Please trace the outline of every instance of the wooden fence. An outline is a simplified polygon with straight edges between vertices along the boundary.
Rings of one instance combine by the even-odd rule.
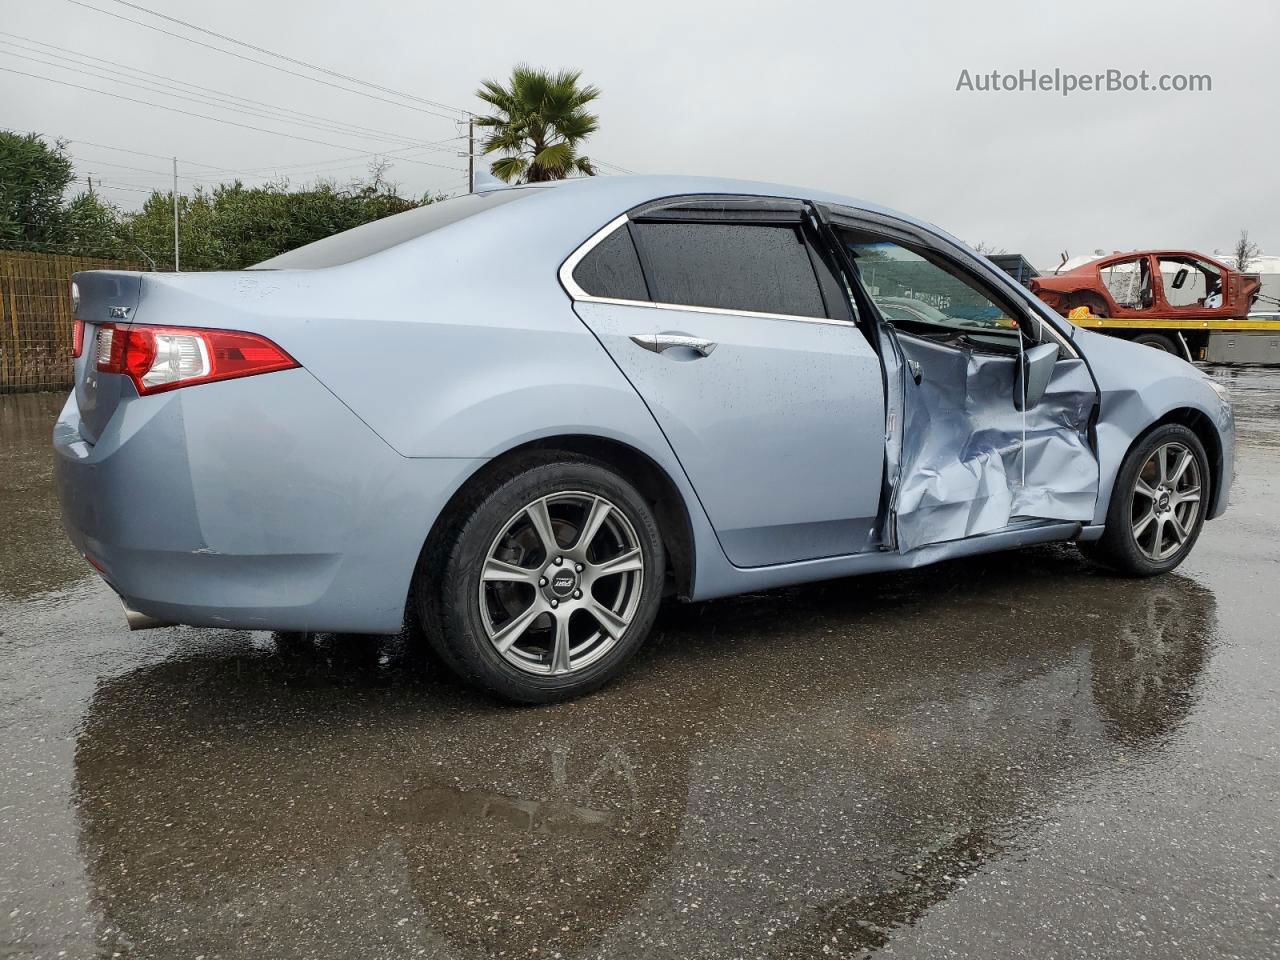
[[[98,269],[143,270],[145,265],[129,262],[55,255],[0,252],[0,393],[31,392],[69,388],[72,382],[72,340],[73,320],[70,293],[71,275],[78,271]]]

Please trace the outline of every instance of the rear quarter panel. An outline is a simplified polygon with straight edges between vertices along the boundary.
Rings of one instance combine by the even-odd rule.
[[[250,330],[272,338],[403,459],[482,463],[524,443],[557,436],[595,436],[620,441],[648,456],[671,478],[685,503],[694,534],[697,572],[728,564],[694,491],[645,403],[576,314],[556,275],[562,261],[585,239],[630,206],[650,198],[649,187],[601,196],[592,192],[570,204],[556,199],[570,184],[497,208],[361,261],[321,270],[269,270],[196,277],[147,276],[143,294],[143,321]],[[348,455],[335,447],[333,457]]]
[[[402,624],[410,577],[430,525],[451,494],[483,461],[402,458],[367,429],[307,371],[295,369],[133,399],[118,412],[95,445],[80,440],[76,401],[70,399],[55,428],[55,468],[67,531],[80,552],[95,558],[109,583],[135,608],[156,617],[199,626],[394,633]]]

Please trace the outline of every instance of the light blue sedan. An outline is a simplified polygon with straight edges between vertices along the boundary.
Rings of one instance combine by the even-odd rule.
[[[697,600],[1052,541],[1077,541],[1086,554],[1124,574],[1148,576],[1175,568],[1227,503],[1235,435],[1229,402],[1213,381],[1176,357],[1074,328],[989,263],[934,227],[866,203],[813,190],[711,179],[624,177],[502,189],[447,200],[330,237],[240,272],[192,274],[93,272],[76,274],[76,385],[54,429],[58,490],[70,539],[122,598],[132,623],[384,634],[419,624],[440,656],[466,679],[514,701],[546,702],[587,692],[614,676],[644,640],[663,596]]]

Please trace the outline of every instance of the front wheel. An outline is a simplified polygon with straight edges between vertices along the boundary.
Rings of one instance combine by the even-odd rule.
[[[660,601],[665,569],[663,546],[654,514],[641,494],[602,464],[579,457],[536,464],[502,483],[478,503],[461,528],[441,569],[423,569],[419,595],[425,605],[423,621],[438,625],[428,636],[442,658],[464,679],[512,701],[540,704],[570,698],[594,690],[616,674],[642,643],[651,626]]]
[[[1162,334],[1146,333],[1133,338],[1134,343],[1150,347],[1168,353],[1180,356],[1181,352],[1177,344],[1171,337]]]
[[[1186,558],[1201,532],[1208,503],[1208,462],[1202,443],[1192,430],[1179,424],[1165,424],[1141,439],[1127,454],[1119,472],[1108,511],[1104,536],[1096,542],[1079,544],[1082,552],[1090,559],[1128,576],[1147,577],[1171,571]]]

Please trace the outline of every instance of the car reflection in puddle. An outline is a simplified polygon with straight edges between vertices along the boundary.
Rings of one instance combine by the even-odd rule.
[[[1129,582],[1086,574],[1071,550],[1048,548],[890,577],[874,577],[666,611],[640,667],[597,696],[553,707],[519,710],[486,701],[419,671],[399,640],[256,643],[149,666],[99,686],[76,755],[81,844],[102,916],[102,946],[160,955],[302,955],[361,945],[371,953],[447,956],[662,953],[682,956],[860,954],[884,945],[988,863],[1023,855],[1061,798],[1107,781],[1132,789],[1144,766],[1178,731],[1190,708],[1217,629],[1213,594],[1183,576]]]

